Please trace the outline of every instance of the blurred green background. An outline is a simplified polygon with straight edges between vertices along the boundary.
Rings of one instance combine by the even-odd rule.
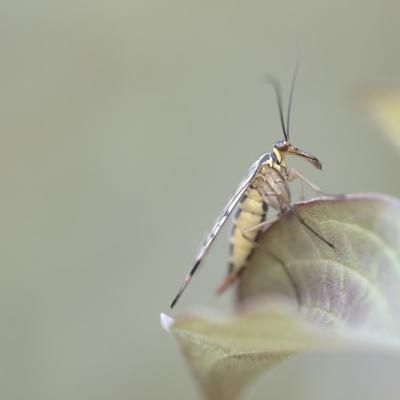
[[[195,388],[175,342],[159,326],[159,312],[166,312],[206,230],[253,160],[282,136],[273,92],[261,79],[268,71],[281,77],[286,96],[294,65],[296,43],[300,46],[301,62],[293,109],[291,130],[293,143],[318,156],[325,166],[322,173],[301,162],[292,162],[327,192],[381,191],[399,196],[398,155],[359,105],[358,92],[368,85],[394,87],[400,84],[399,19],[400,6],[397,1],[176,1],[2,1],[0,20],[1,75],[1,135],[0,178],[1,182],[0,395],[2,399],[153,399],[197,398]],[[282,364],[263,377],[248,394],[251,399],[277,399],[398,398],[398,360],[376,356],[322,356],[304,355]],[[232,293],[217,299],[213,291],[225,273],[228,245],[226,231],[214,246],[202,270],[178,305],[178,312],[196,303],[223,309],[230,303]]]

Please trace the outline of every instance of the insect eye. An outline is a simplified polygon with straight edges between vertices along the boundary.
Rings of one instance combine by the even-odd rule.
[[[287,150],[288,146],[288,143],[287,142],[283,140],[278,140],[280,141],[276,142],[275,147],[279,150]]]

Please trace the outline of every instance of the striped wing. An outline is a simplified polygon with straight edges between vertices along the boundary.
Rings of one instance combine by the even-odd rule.
[[[175,305],[196,271],[204,257],[208,251],[216,237],[239,201],[254,178],[263,162],[266,155],[263,155],[251,166],[245,178],[241,183],[220,214],[217,218],[210,231],[205,238],[204,242],[200,248],[193,265],[189,272],[186,276],[179,291],[171,304],[171,309]]]

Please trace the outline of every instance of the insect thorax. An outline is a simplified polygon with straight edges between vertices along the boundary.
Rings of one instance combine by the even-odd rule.
[[[272,153],[262,166],[254,178],[250,186],[252,190],[256,189],[266,204],[271,207],[279,211],[283,211],[290,202],[291,201],[290,192],[287,184],[288,170],[284,159],[283,158],[279,164]]]

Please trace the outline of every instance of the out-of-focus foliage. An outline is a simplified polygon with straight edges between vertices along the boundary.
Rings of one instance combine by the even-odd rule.
[[[370,109],[385,133],[389,136],[392,141],[398,146],[398,150],[400,151],[400,92],[390,91],[375,90],[365,96],[364,99],[366,105]]]
[[[239,283],[237,312],[228,318],[218,318],[195,314],[180,316],[175,320],[163,315],[162,320],[165,327],[175,335],[207,399],[237,399],[244,388],[255,376],[292,354],[311,349],[330,349],[339,346],[358,345],[376,349],[390,347],[400,350],[400,296],[400,201],[381,195],[353,195],[344,197],[320,199],[297,205],[297,211],[309,224],[334,245],[333,250],[303,226],[293,214],[285,215],[262,235],[258,241],[259,245]],[[279,256],[280,262],[268,254]]]

